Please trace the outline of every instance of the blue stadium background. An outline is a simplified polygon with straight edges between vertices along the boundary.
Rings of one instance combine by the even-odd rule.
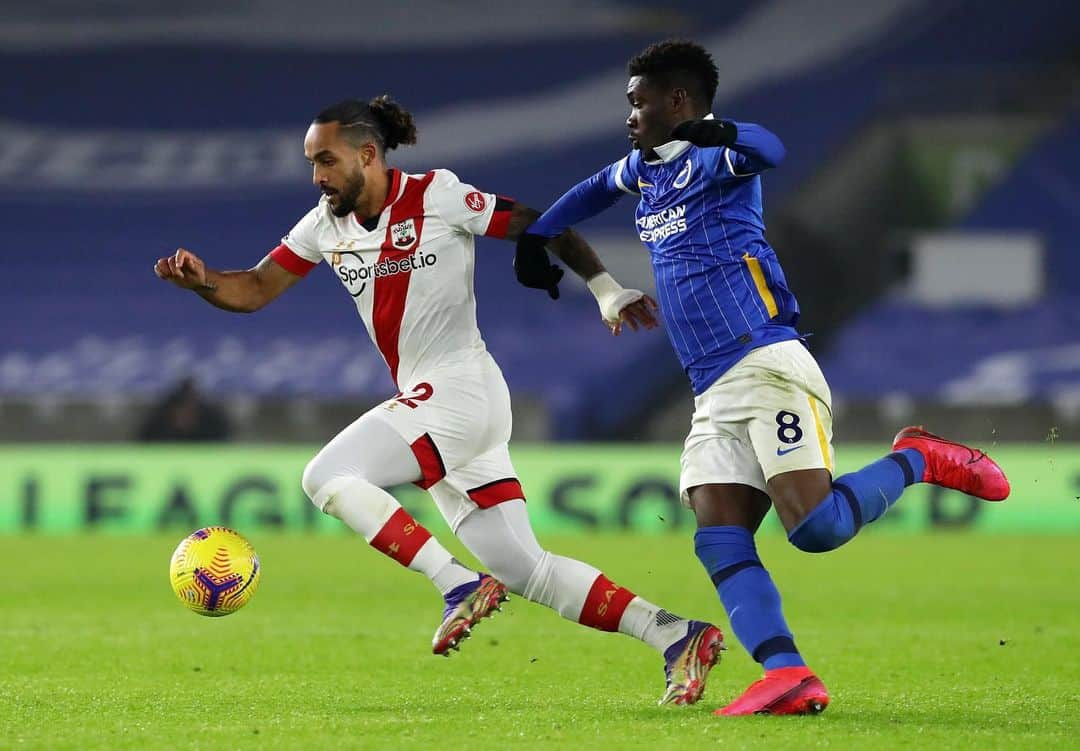
[[[255,264],[316,200],[300,145],[306,124],[321,107],[344,97],[390,93],[414,112],[421,133],[419,146],[391,155],[403,169],[450,168],[470,183],[544,208],[568,186],[625,153],[624,61],[647,44],[672,32],[708,45],[722,68],[715,113],[763,123],[783,137],[789,159],[765,178],[766,214],[772,240],[807,311],[806,326],[840,403],[888,414],[910,402],[943,405],[960,402],[1047,409],[1074,421],[1080,404],[1080,113],[1078,89],[1080,6],[1046,0],[1015,3],[967,0],[809,3],[740,1],[724,3],[573,3],[479,4],[449,17],[438,3],[413,3],[407,8],[364,7],[346,18],[328,2],[264,19],[261,4],[194,5],[181,16],[167,4],[10,6],[0,22],[0,70],[7,94],[0,101],[0,223],[4,228],[0,291],[0,399],[53,422],[47,437],[64,438],[72,404],[141,405],[189,374],[211,395],[232,404],[354,405],[331,420],[341,424],[394,390],[380,358],[331,274],[319,270],[258,316],[229,316],[155,280],[152,261],[184,245],[221,269]],[[609,338],[584,287],[571,283],[558,303],[514,283],[509,244],[483,239],[478,247],[477,286],[481,327],[516,396],[537,423],[525,433],[542,439],[677,438],[689,409],[689,395],[665,336],[655,333]],[[846,224],[813,209],[812,192],[874,132],[892,133],[895,154],[905,154],[903,125],[944,119],[996,124],[1024,135],[962,205],[917,200],[919,178],[892,166],[877,184],[880,213]],[[1038,298],[1019,305],[925,306],[905,295],[904,238],[919,229],[1035,233],[1043,243],[1046,284]],[[631,226],[632,202],[625,202],[581,228],[626,280],[648,284]],[[126,423],[104,421],[99,436],[123,440]],[[11,441],[26,431],[12,417],[1,436]],[[287,439],[285,427],[257,437]]]

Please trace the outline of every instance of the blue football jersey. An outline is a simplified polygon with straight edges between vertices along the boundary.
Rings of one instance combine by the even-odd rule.
[[[799,337],[794,327],[800,314],[797,301],[788,288],[776,254],[764,238],[760,166],[729,148],[700,148],[689,145],[666,150],[668,158],[649,164],[637,150],[608,168],[616,187],[641,195],[636,214],[637,235],[649,250],[656,283],[657,297],[670,339],[697,393],[701,393],[753,347]]]
[[[785,153],[779,139],[764,128],[750,123],[736,123],[738,136],[733,147],[700,148],[683,141],[670,142],[655,149],[660,159],[646,162],[637,149],[566,193],[528,231],[553,237],[567,226],[610,206],[622,192],[640,196],[636,214],[636,232],[650,253],[660,309],[670,339],[696,393],[701,393],[750,350],[768,344],[797,338],[799,308],[771,246],[765,241],[760,171],[778,163]]]

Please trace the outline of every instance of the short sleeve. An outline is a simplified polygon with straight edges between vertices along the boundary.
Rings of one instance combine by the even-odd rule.
[[[507,232],[514,202],[511,198],[481,191],[469,184],[461,182],[455,174],[447,170],[436,170],[435,178],[429,190],[429,199],[437,212],[448,225],[466,233],[504,239]]]
[[[273,261],[288,271],[299,276],[304,276],[323,259],[318,247],[317,226],[324,208],[320,205],[310,211],[281,239],[281,243],[269,253]]]

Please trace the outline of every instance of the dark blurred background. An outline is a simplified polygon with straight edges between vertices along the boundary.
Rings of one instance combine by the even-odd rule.
[[[625,154],[625,60],[652,41],[675,34],[706,44],[721,68],[715,114],[762,123],[784,139],[789,158],[763,178],[768,233],[804,310],[802,326],[834,389],[837,441],[883,440],[913,419],[963,437],[1024,441],[1076,434],[1080,405],[1080,4],[1045,0],[870,0],[734,2],[411,2],[403,4],[256,2],[61,2],[6,3],[0,13],[0,263],[0,441],[215,440],[320,443],[395,390],[350,301],[323,268],[256,316],[229,315],[155,279],[152,262],[184,245],[216,268],[246,268],[257,262],[317,200],[302,153],[302,133],[317,110],[342,98],[390,93],[416,114],[420,144],[390,155],[404,169],[450,168],[466,181],[544,209],[569,186]],[[481,328],[515,395],[515,440],[681,440],[688,425],[692,396],[663,332],[608,337],[592,299],[575,279],[557,303],[514,283],[509,243],[479,240],[476,284]],[[630,199],[581,228],[624,284],[652,290],[647,254],[635,237]]]

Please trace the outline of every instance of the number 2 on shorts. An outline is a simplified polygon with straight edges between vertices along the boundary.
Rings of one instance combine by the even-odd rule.
[[[417,402],[422,402],[428,400],[433,394],[433,388],[429,383],[423,382],[418,384],[413,388],[412,393],[407,394],[400,394],[394,399],[412,409],[417,409]]]

